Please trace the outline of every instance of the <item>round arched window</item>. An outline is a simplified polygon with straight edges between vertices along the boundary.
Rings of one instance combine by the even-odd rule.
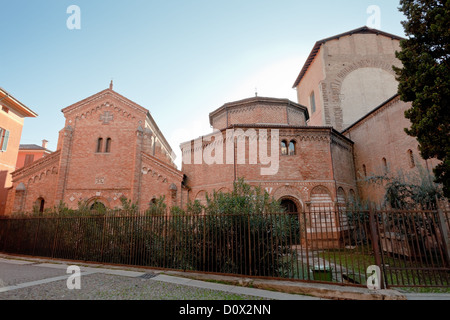
[[[288,148],[287,141],[283,140],[281,143],[281,154],[284,155],[288,155]]]
[[[104,212],[106,211],[106,207],[102,202],[96,201],[91,205],[90,210],[93,211],[100,212]]]

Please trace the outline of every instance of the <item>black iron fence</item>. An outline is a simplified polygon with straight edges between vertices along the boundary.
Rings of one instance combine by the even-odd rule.
[[[449,220],[449,213],[434,211],[398,211],[394,212],[382,211],[377,214],[377,234],[379,238],[382,265],[386,282],[390,287],[413,286],[448,286],[450,273],[449,262],[449,244],[448,240]]]
[[[15,218],[0,219],[0,252],[72,260],[179,270],[306,281],[316,281],[359,286],[367,286],[367,267],[377,265],[382,269],[383,282],[387,287],[428,286],[449,287],[448,233],[449,213],[434,211],[361,211],[335,210],[331,208],[313,208],[308,212],[296,214],[242,215],[202,215],[168,216],[131,215],[121,214],[90,217]]]

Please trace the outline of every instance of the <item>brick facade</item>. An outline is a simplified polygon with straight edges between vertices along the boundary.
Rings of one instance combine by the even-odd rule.
[[[220,130],[224,129],[236,124],[282,125],[305,126],[308,119],[309,115],[305,107],[296,103],[283,99],[279,99],[259,97],[255,97],[225,104],[225,105],[210,114],[210,123],[213,128]]]
[[[45,200],[46,206],[53,206],[62,201],[74,209],[80,201],[99,201],[109,208],[121,207],[120,198],[126,197],[145,209],[153,199],[164,196],[169,207],[176,205],[184,207],[188,201],[197,200],[205,202],[206,194],[215,191],[231,191],[236,180],[243,177],[247,183],[263,187],[277,200],[291,199],[299,211],[312,209],[323,204],[334,206],[360,197],[364,200],[381,201],[382,191],[358,182],[362,175],[377,174],[385,165],[392,172],[400,170],[410,173],[423,166],[429,173],[437,161],[423,161],[418,154],[416,139],[406,135],[403,129],[410,125],[403,112],[410,106],[402,102],[392,92],[397,85],[392,67],[401,63],[394,57],[402,38],[365,27],[317,42],[294,85],[298,93],[298,104],[285,99],[256,97],[228,103],[210,113],[210,123],[216,132],[181,144],[183,159],[182,171],[177,170],[173,162],[171,148],[147,110],[115,92],[112,87],[62,110],[66,119],[65,127],[60,131],[57,151],[51,155],[15,172],[13,176],[13,191],[8,200],[8,212],[30,211],[37,200]],[[283,141],[287,150],[292,142],[295,147],[294,154],[283,154]],[[248,135],[238,140],[228,135],[230,131]],[[261,143],[261,137],[268,134],[265,145]],[[270,174],[263,173],[272,169],[277,169]]]
[[[152,199],[163,196],[170,200],[169,206],[180,204],[181,198],[183,174],[175,167],[172,157],[173,152],[147,110],[115,92],[110,88],[62,110],[66,120],[65,127],[60,131],[57,152],[13,173],[13,187],[14,191],[9,200],[9,212],[30,212],[34,205],[44,200],[46,209],[56,206],[62,201],[70,208],[76,209],[80,201],[89,205],[99,201],[109,208],[120,208],[123,197],[137,203],[141,209],[146,209]]]
[[[317,41],[295,83],[299,103],[307,106],[310,113],[309,126],[331,126],[354,142],[354,165],[358,186],[358,193],[361,200],[368,200],[379,204],[383,202],[384,187],[362,182],[369,176],[382,175],[386,172],[392,175],[418,176],[419,168],[431,173],[432,169],[438,162],[434,160],[424,161],[419,155],[417,139],[407,135],[404,130],[412,125],[403,114],[411,105],[401,101],[397,93],[398,83],[395,78],[394,66],[401,67],[401,63],[395,56],[396,51],[400,51],[400,37],[367,27],[364,27],[325,39]],[[315,98],[315,112],[311,100],[313,91]],[[336,164],[336,173],[341,171]]]
[[[372,110],[397,92],[397,84],[392,66],[400,67],[401,63],[395,56],[395,52],[400,50],[400,37],[364,27],[339,35],[318,41],[314,47],[304,67],[294,85],[297,90],[298,102],[308,107],[311,118],[309,125],[322,125],[331,126],[340,132]],[[314,91],[316,110],[312,112],[311,95]]]
[[[303,124],[308,117],[306,108],[286,100],[270,98],[271,103],[265,107],[264,112],[256,112],[249,117],[251,110],[260,110],[268,98],[257,97],[228,104],[211,113],[211,123],[218,124],[217,118],[222,119],[228,108],[232,107],[232,113],[228,109],[228,127],[218,126],[221,129],[210,135],[186,142],[181,145],[183,152],[183,172],[187,178],[185,182],[189,190],[189,201],[198,200],[205,205],[207,194],[211,195],[214,191],[230,192],[236,179],[242,178],[249,184],[260,187],[265,190],[276,200],[290,200],[294,202],[298,212],[310,210],[320,206],[334,207],[340,200],[347,201],[350,195],[356,196],[357,191],[353,158],[353,142],[330,127],[309,127]],[[291,123],[286,116],[291,105],[296,105],[295,112],[297,119]],[[294,149],[283,154],[283,141],[287,147],[293,142]],[[266,175],[263,170],[275,166],[274,171]],[[269,156],[277,165],[267,161],[263,155]],[[336,228],[335,238],[339,238],[339,228]],[[214,161],[206,158],[209,154],[214,156]],[[267,119],[272,119],[272,124],[267,124]],[[235,137],[230,133],[238,133]],[[341,199],[337,195],[341,191]],[[261,149],[268,150],[261,153]],[[330,222],[335,218],[330,217]]]
[[[203,200],[204,194],[224,190],[232,190],[233,182],[240,178],[244,178],[246,182],[263,187],[278,200],[287,197],[295,198],[302,207],[311,202],[311,191],[317,186],[322,186],[329,191],[331,203],[337,200],[337,186],[343,187],[348,193],[355,192],[356,188],[353,164],[353,143],[330,127],[314,127],[286,125],[251,125],[234,124],[219,131],[218,136],[223,139],[221,163],[208,164],[204,161],[196,162],[196,151],[204,156],[207,149],[216,139],[206,136],[182,144],[184,161],[182,171],[187,177],[186,183],[190,190],[190,200],[198,199]],[[275,174],[263,175],[261,169],[270,167],[261,161],[260,157],[252,159],[255,152],[259,154],[259,144],[252,150],[251,145],[251,138],[246,137],[244,163],[240,162],[237,157],[240,140],[234,139],[230,143],[227,135],[228,130],[234,131],[241,130],[246,134],[253,130],[260,139],[262,134],[268,133],[267,146],[267,154],[272,155],[271,139],[276,139],[269,134],[279,131],[275,144],[280,145],[282,141],[295,142],[295,154],[289,155],[282,154],[281,147],[277,148],[277,155],[275,159],[279,162],[278,169]],[[230,145],[235,150],[234,157],[234,164],[227,161],[227,150]],[[255,97],[252,102],[256,108],[262,102]],[[273,109],[273,118],[278,117],[278,111]],[[244,123],[245,119],[240,119],[235,121]],[[252,107],[246,103],[245,108]],[[304,119],[308,116],[304,111]],[[253,118],[257,123],[260,119]]]
[[[367,177],[376,176],[380,176],[386,174],[393,176],[403,176],[408,179],[415,178],[419,178],[423,173],[432,175],[432,170],[438,163],[436,159],[425,160],[419,155],[418,142],[414,137],[408,136],[403,129],[410,127],[410,121],[404,117],[405,111],[411,107],[411,104],[401,101],[399,96],[397,95],[389,99],[359,121],[345,130],[343,134],[355,143],[354,156],[359,193],[362,200],[368,200],[372,202],[379,203],[383,202],[384,188],[380,185],[370,184],[364,181]]]
[[[11,173],[15,171],[24,121],[24,119],[29,117],[33,118],[37,116],[37,114],[11,95],[10,93],[0,88],[0,216],[7,214],[8,198],[13,185],[12,180]]]

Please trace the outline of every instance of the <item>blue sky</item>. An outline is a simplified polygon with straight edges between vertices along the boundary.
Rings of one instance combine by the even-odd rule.
[[[292,86],[315,42],[322,39],[366,25],[369,16],[367,9],[371,4],[380,7],[381,30],[404,37],[401,21],[405,19],[398,9],[398,0],[318,0],[314,1],[292,0],[159,0],[100,1],[60,0],[0,0],[0,28],[2,35],[0,42],[0,86],[40,115],[36,119],[26,119],[21,142],[40,144],[42,139],[49,139],[49,149],[56,150],[58,132],[65,126],[61,109],[109,87],[110,80],[114,78],[114,90],[148,109],[178,156],[180,143],[210,132],[208,114],[228,102],[254,96],[256,87],[260,96],[287,98],[296,102],[296,94]],[[66,12],[69,5],[77,5],[81,11],[81,30],[67,29],[66,21],[71,15]]]

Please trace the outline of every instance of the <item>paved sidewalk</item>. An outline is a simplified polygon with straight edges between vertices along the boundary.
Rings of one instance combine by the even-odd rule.
[[[83,289],[78,292],[68,290],[66,284],[71,274],[67,274],[67,269],[70,265],[65,262],[52,261],[51,263],[41,259],[19,258],[0,256],[0,267],[11,270],[0,270],[0,299],[12,300],[51,299],[75,299],[79,300],[92,299],[118,300],[123,299],[127,300],[168,299],[196,299],[203,297],[207,299],[245,299],[292,300],[321,300],[321,298],[244,287],[191,279],[182,277],[163,274],[159,271],[144,269],[137,270],[98,265],[78,264],[81,272],[80,276],[83,281]],[[2,274],[9,274],[13,274],[14,279],[8,279]],[[158,295],[154,292],[164,292]],[[222,295],[217,293],[226,293]]]
[[[186,293],[183,293],[183,299],[196,298],[193,294],[198,290],[208,290],[212,293],[220,292],[230,294],[229,298],[256,298],[276,300],[318,300],[322,299],[335,300],[450,300],[450,294],[420,294],[404,293],[394,290],[385,290],[373,291],[366,288],[323,284],[273,280],[255,279],[248,279],[239,277],[194,273],[188,273],[129,267],[118,267],[100,264],[72,263],[79,266],[83,277],[89,277],[93,286],[96,280],[99,286],[109,283],[115,288],[111,292],[120,292],[118,296],[106,295],[105,299],[147,299],[149,292],[144,292],[140,295],[126,293],[119,288],[124,287],[128,290],[133,291],[146,290],[141,280],[146,279],[145,285],[163,284],[168,288],[187,288]],[[0,264],[5,264],[38,268],[40,272],[45,272],[49,276],[42,279],[22,282],[13,285],[3,282],[7,280],[2,278],[0,269],[0,299],[2,299],[2,291],[6,293],[15,290],[31,290],[37,286],[43,286],[67,280],[70,275],[66,273],[68,265],[72,262],[52,260],[41,258],[19,257],[0,254]],[[165,297],[177,299],[176,295],[166,295]],[[46,287],[46,291],[57,290],[52,287]],[[132,282],[134,287],[129,289]],[[157,295],[154,299],[161,299]]]

